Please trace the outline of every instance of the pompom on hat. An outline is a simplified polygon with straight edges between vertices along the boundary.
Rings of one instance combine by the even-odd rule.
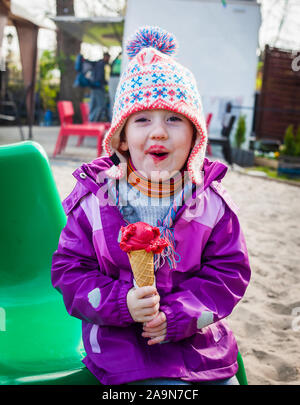
[[[118,151],[120,143],[120,135],[128,117],[133,113],[144,110],[163,109],[182,114],[190,120],[195,126],[197,133],[195,144],[189,156],[187,167],[191,181],[197,184],[201,184],[202,180],[201,174],[207,141],[207,134],[201,99],[194,76],[189,69],[178,63],[173,57],[178,47],[176,39],[173,35],[158,27],[145,26],[139,29],[127,43],[126,50],[129,57],[129,64],[120,79],[116,93],[111,126],[104,139],[104,149],[107,155],[112,158],[114,165],[107,172],[108,176],[118,179],[125,175],[127,165],[125,159]]]

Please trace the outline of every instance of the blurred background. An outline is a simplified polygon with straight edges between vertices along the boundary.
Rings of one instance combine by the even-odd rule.
[[[152,0],[151,4],[145,0],[0,0],[1,91],[0,114],[0,126],[19,125],[21,137],[32,138],[32,126],[60,126],[57,104],[58,100],[70,100],[74,109],[73,123],[83,122],[79,103],[90,103],[91,88],[80,81],[76,61],[80,54],[83,61],[91,63],[101,60],[106,51],[111,55],[108,64],[105,107],[97,121],[110,121],[114,96],[120,73],[127,63],[127,56],[122,51],[127,37],[140,25],[158,25],[174,33],[179,43],[178,60],[190,68],[195,74],[203,101],[212,146],[208,151],[212,153],[218,150],[217,142],[212,141],[221,135],[228,116],[234,115],[235,120],[228,136],[233,149],[233,160],[242,166],[251,166],[264,163],[262,159],[267,158],[270,168],[276,168],[279,155],[284,152],[292,156],[300,155],[300,97],[299,93],[300,73],[300,2],[296,0]],[[24,135],[24,126],[28,126],[28,135]]]

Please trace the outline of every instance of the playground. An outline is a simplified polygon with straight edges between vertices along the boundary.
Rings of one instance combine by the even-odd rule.
[[[67,218],[61,204],[74,188],[76,181],[72,174],[78,167],[103,155],[102,141],[111,124],[111,105],[120,75],[121,60],[126,65],[126,55],[112,51],[113,60],[118,62],[106,85],[105,109],[101,109],[94,123],[88,111],[91,94],[86,87],[74,84],[83,72],[76,70],[74,60],[79,57],[89,64],[87,48],[79,48],[81,41],[100,42],[103,49],[121,48],[124,35],[136,26],[144,24],[144,16],[156,9],[146,0],[127,0],[131,5],[123,15],[82,18],[60,9],[47,26],[35,20],[25,20],[24,10],[10,7],[19,1],[0,0],[1,11],[0,42],[5,42],[6,64],[0,75],[0,146],[1,196],[0,291],[0,385],[99,385],[98,381],[87,370],[82,362],[85,352],[82,341],[81,321],[67,314],[62,295],[51,286],[51,260]],[[291,110],[290,105],[298,105],[299,69],[290,63],[298,45],[286,50],[278,50],[274,44],[269,44],[257,55],[258,30],[261,23],[258,1],[192,1],[188,11],[191,19],[185,30],[179,30],[181,42],[186,44],[192,36],[195,40],[184,56],[196,70],[197,79],[202,88],[208,140],[206,155],[211,161],[218,160],[229,167],[222,184],[238,208],[238,217],[246,240],[252,273],[250,283],[244,296],[226,320],[236,337],[239,352],[237,377],[240,385],[300,385],[300,224],[300,128],[298,107]],[[61,50],[65,51],[77,44],[68,60],[69,65],[60,71],[60,84],[57,80],[58,61],[53,54],[45,52],[37,61],[38,32],[43,27],[53,31],[58,29]],[[171,30],[181,26],[182,15],[178,10],[176,18],[170,19],[167,6],[164,10]],[[20,69],[15,71],[14,44],[17,40],[20,47]],[[275,164],[276,177],[269,177],[264,170]],[[272,98],[274,71],[277,75],[276,98]],[[199,63],[199,55],[210,54],[209,63]],[[185,1],[177,1],[177,6],[185,10]],[[217,52],[211,52],[221,43],[225,45]],[[203,31],[211,40],[202,42]],[[286,176],[279,177],[278,165]],[[208,17],[212,12],[214,16],[214,25]],[[155,0],[161,7],[167,3]],[[97,27],[96,41],[92,34]],[[69,33],[75,34],[69,43]],[[40,70],[35,72],[37,62]]]

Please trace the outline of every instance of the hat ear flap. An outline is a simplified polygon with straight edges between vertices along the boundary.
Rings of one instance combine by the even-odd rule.
[[[207,141],[206,130],[205,133],[201,127],[200,132],[197,128],[197,134],[199,138],[195,140],[195,144],[191,152],[188,160],[187,167],[191,181],[199,185],[202,184],[203,180],[202,172],[204,157],[205,159],[205,154]]]
[[[124,177],[126,175],[127,171],[127,162],[125,158],[119,152],[115,152],[110,158],[114,164],[108,169],[106,171],[107,176],[113,179],[120,179]]]

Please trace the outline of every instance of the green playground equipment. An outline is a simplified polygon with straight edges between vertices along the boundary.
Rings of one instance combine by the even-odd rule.
[[[84,354],[81,338],[81,322],[67,314],[61,294],[52,287],[50,271],[53,252],[56,250],[60,233],[66,222],[66,218],[54,180],[46,153],[39,144],[29,141],[0,146],[1,197],[0,202],[1,221],[0,252],[0,384],[52,383],[73,374],[77,384],[77,375],[82,373],[84,366],[81,361]]]
[[[66,218],[52,173],[46,153],[39,143],[29,141],[0,146],[0,177],[1,193],[0,206],[1,218],[0,253],[0,385],[80,385],[92,385],[99,384],[98,380],[87,370],[81,361],[85,354],[81,338],[81,321],[69,315],[65,308],[61,294],[52,287],[50,270],[53,252],[56,250],[60,233],[66,222]],[[246,374],[240,352],[238,358],[239,367],[237,377],[240,384],[247,384]]]
[[[240,385],[248,385],[248,383],[245,369],[242,357],[240,352],[238,352],[237,360],[238,364],[238,370],[236,374],[236,376]]]

